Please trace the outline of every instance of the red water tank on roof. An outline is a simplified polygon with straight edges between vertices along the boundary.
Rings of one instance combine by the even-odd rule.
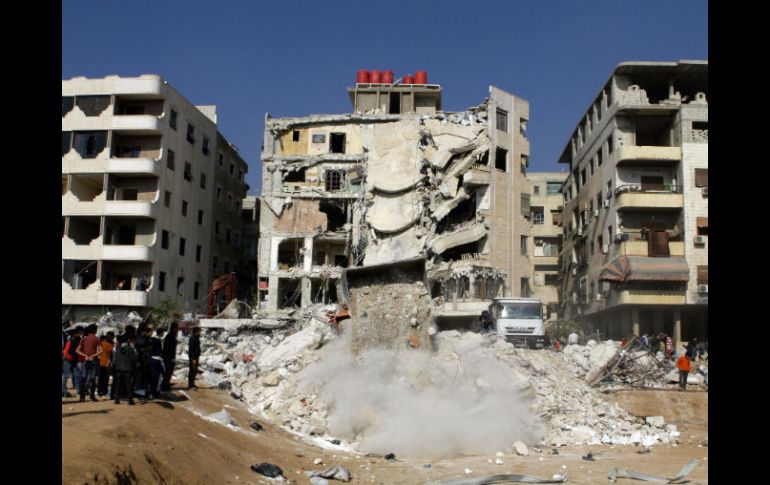
[[[414,83],[414,78],[412,75],[408,74],[403,77],[402,84],[407,85],[415,84]]]
[[[379,70],[373,70],[371,71],[370,72],[370,83],[375,84],[381,83],[381,74]]]
[[[393,71],[389,70],[386,70],[382,72],[381,81],[383,84],[392,84],[393,82]]]
[[[369,71],[364,69],[360,69],[358,72],[357,77],[357,83],[366,84],[370,83],[370,75]]]
[[[425,71],[416,71],[415,76],[414,83],[417,84],[427,84],[427,72]]]

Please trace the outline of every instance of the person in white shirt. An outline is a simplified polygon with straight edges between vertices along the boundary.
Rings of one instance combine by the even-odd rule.
[[[569,334],[568,339],[568,344],[571,345],[577,345],[578,343],[578,334],[575,332],[573,332]]]

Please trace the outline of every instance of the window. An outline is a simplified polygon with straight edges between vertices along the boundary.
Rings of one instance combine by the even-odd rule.
[[[218,156],[218,165],[223,168],[224,168],[224,155],[221,153],[219,153]]]
[[[199,299],[200,285],[200,283],[199,282],[195,282],[194,285],[194,298],[195,300]]]
[[[239,169],[238,172],[238,179],[239,181],[243,181],[243,171]]]
[[[496,116],[496,124],[497,130],[508,133],[508,112],[501,109],[497,109]]]
[[[171,206],[171,196],[172,196],[171,192],[167,191],[165,191],[164,196],[164,206],[168,208],[172,207]]]
[[[611,242],[613,239],[612,225],[609,225],[607,229],[608,242]]]
[[[502,171],[507,171],[507,155],[508,151],[505,149],[497,146],[495,153],[495,168]]]
[[[581,185],[585,186],[587,179],[586,168],[584,168],[581,172]]]
[[[531,207],[532,220],[532,224],[536,225],[540,225],[544,224],[544,207]]]
[[[171,108],[170,113],[169,121],[169,125],[173,130],[177,130],[177,112]]]
[[[221,186],[217,186],[216,191],[216,197],[218,201],[221,201],[222,195],[222,190]]]
[[[521,236],[520,239],[520,253],[523,257],[527,255],[527,242],[528,236]]]
[[[596,207],[597,209],[601,209],[603,200],[602,199],[602,194],[601,190],[597,193],[596,198]]]
[[[519,126],[520,128],[520,133],[522,136],[526,136],[526,132],[528,119],[520,118]]]
[[[597,152],[597,166],[602,166],[603,160],[603,152],[601,146]]]
[[[594,175],[595,165],[595,159],[593,158],[589,161],[590,171],[590,175],[592,176]]]
[[[293,130],[292,135],[292,141],[295,142],[299,142],[300,140],[300,131],[298,130]]]
[[[540,193],[540,187],[539,185],[535,185],[534,187],[533,185],[534,195],[539,195]]]
[[[74,147],[81,157],[85,159],[95,158],[105,148],[107,133],[106,131],[93,131],[89,132],[75,132],[73,143]]]
[[[234,169],[235,167],[234,163],[231,162],[229,166],[229,175],[234,175]]]
[[[227,230],[226,231],[225,236],[226,242],[230,242],[231,240],[231,231],[229,227],[225,229]]]
[[[312,137],[312,143],[325,143],[326,139],[326,138],[325,134],[313,134]]]
[[[203,136],[202,147],[202,153],[206,155],[210,154],[209,153],[209,142],[208,138],[204,137]]]
[[[185,161],[184,175],[184,179],[187,181],[192,181],[193,177],[192,176],[192,167],[190,162]]]
[[[603,236],[601,235],[600,234],[597,238],[597,244],[599,248],[602,253],[606,253],[605,252],[603,245]]]
[[[346,146],[346,137],[345,133],[330,133],[330,153],[337,153],[344,154]]]
[[[594,255],[595,251],[595,244],[593,240],[592,240],[590,244],[590,254],[593,255]]]
[[[213,256],[212,260],[213,272],[214,275],[218,274],[218,263],[219,261],[217,256]]]
[[[165,287],[166,273],[162,271],[160,272],[159,273],[159,291],[164,291],[165,293]]]
[[[219,235],[220,233],[220,221],[218,220],[216,221],[215,222],[215,226],[214,231],[216,235]]]
[[[227,208],[229,212],[232,208],[233,204],[233,196],[230,194],[228,194],[227,201]]]
[[[74,105],[74,97],[70,96],[62,96],[62,117],[65,117],[67,113],[68,113],[73,109]]]
[[[562,183],[560,182],[554,182],[550,181],[546,183],[547,195],[559,195],[561,189]]]
[[[612,195],[612,180],[609,180],[607,183],[607,192],[606,197],[607,199],[611,199]]]
[[[201,245],[196,245],[196,254],[195,258],[196,262],[200,262],[201,261],[202,247]]]
[[[552,224],[552,225],[557,226],[559,226],[561,222],[561,214],[560,210],[551,210]]]
[[[341,190],[343,186],[345,172],[342,170],[326,170],[324,174],[325,178],[325,188],[327,192],[337,191]]]
[[[702,236],[708,236],[708,217],[697,217],[696,219],[697,235]]]
[[[697,266],[697,283],[700,284],[708,284],[708,265],[701,265]]]
[[[611,134],[607,139],[608,153],[609,154],[611,154],[614,150],[614,142]]]
[[[169,149],[168,151],[167,160],[167,168],[171,170],[175,169],[175,152]]]
[[[520,171],[522,174],[526,174],[526,171],[529,165],[529,157],[526,155],[521,155],[520,160]]]
[[[169,232],[165,230],[162,230],[162,236],[161,245],[162,249],[168,249],[169,245]]]
[[[195,140],[194,133],[194,126],[188,122],[187,127],[187,131],[186,138],[189,143],[194,144]]]
[[[708,168],[695,168],[695,187],[708,187]]]
[[[200,187],[201,189],[205,189],[206,183],[206,175],[203,173],[201,173],[200,176]]]
[[[72,133],[68,131],[62,131],[62,156],[63,156],[68,152],[70,151],[71,143]]]
[[[203,221],[204,213],[202,210],[199,210],[198,213],[198,225],[203,225]]]
[[[182,216],[185,217],[187,216],[188,202],[183,200],[182,203]]]
[[[530,216],[530,194],[521,194],[521,212],[524,217],[527,218]]]
[[[530,291],[529,278],[524,277],[520,279],[521,291],[521,297],[526,298],[530,297]]]
[[[184,296],[184,278],[182,277],[178,277],[177,280],[177,295],[182,296]]]

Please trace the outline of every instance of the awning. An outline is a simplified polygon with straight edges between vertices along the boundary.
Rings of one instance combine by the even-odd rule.
[[[624,282],[629,281],[664,281],[685,282],[689,281],[689,268],[685,259],[680,257],[670,258],[635,256],[621,256],[607,264],[602,270],[599,276],[600,281]]]
[[[708,228],[708,217],[697,217],[696,220],[696,226],[700,228],[703,227]]]

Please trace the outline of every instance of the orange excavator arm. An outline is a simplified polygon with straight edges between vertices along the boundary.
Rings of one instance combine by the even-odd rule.
[[[230,303],[234,297],[235,290],[236,276],[235,272],[230,273],[219,277],[214,280],[211,285],[208,296],[207,311],[207,318],[213,317],[217,291],[224,288],[226,292],[226,304]]]

